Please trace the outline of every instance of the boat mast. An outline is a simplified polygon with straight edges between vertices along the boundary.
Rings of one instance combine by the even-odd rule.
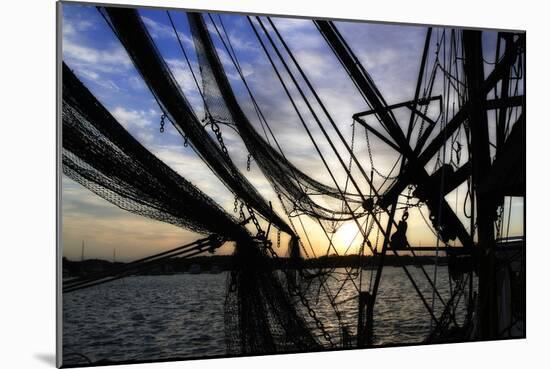
[[[472,181],[474,189],[477,232],[478,250],[479,303],[479,339],[495,339],[497,334],[497,300],[495,284],[496,280],[496,271],[494,223],[496,219],[497,199],[485,192],[481,197],[477,190],[484,176],[491,169],[491,162],[487,113],[483,106],[486,96],[482,91],[481,87],[484,81],[484,67],[481,31],[463,30],[463,36],[464,68],[467,85],[467,93],[471,106],[469,116],[469,126],[471,138]]]

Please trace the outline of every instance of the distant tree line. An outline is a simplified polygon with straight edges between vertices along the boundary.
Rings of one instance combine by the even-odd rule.
[[[191,258],[177,258],[169,259],[159,266],[139,272],[140,275],[157,275],[188,273],[193,265],[203,273],[233,270],[234,264],[233,257],[229,255],[212,255],[210,256],[199,256]],[[379,262],[379,256],[370,256],[346,255],[342,256],[334,255],[329,255],[316,258],[306,259],[296,261],[283,256],[271,261],[273,269],[292,268],[305,268],[310,269],[351,267],[356,268],[362,267],[367,268],[375,267]],[[111,271],[125,265],[125,262],[114,262],[98,259],[91,259],[80,261],[72,261],[64,257],[62,261],[63,271],[63,277],[81,276],[93,273]],[[385,255],[384,265],[389,266],[414,265],[425,265],[434,264],[436,258],[432,256],[414,256],[404,254],[397,257],[393,255]],[[438,256],[438,265],[445,265],[448,260],[446,256]]]

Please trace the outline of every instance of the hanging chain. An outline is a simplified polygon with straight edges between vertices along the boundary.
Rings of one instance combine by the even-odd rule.
[[[206,120],[208,119],[214,133],[217,139],[223,153],[228,160],[230,160],[230,157],[227,148],[224,143],[221,130],[217,122],[211,117],[208,117],[204,119]],[[245,204],[250,215],[250,217],[257,231],[257,238],[265,238],[265,233],[262,229],[256,216],[251,205]],[[238,198],[236,195],[234,203],[234,210],[235,214],[238,210]]]
[[[351,152],[350,157],[348,168],[348,171],[351,175],[352,166],[353,162],[352,157],[353,159],[352,155],[354,151],[355,141],[355,139],[356,123],[354,119],[352,122],[352,132],[350,148]],[[347,183],[348,185],[349,175],[348,178],[346,181],[346,191],[347,189]]]
[[[397,179],[399,175],[392,176],[388,175],[387,176],[378,171],[375,167],[373,162],[373,158],[371,149],[369,137],[367,128],[366,130],[365,128],[365,135],[367,146],[370,164],[373,171],[384,180],[393,180]]]
[[[247,159],[247,165],[246,167],[247,171],[250,171],[251,167],[251,154],[248,154]]]
[[[315,324],[320,331],[327,342],[329,342],[330,346],[334,348],[336,346],[333,341],[332,338],[326,329],[322,321],[317,317],[316,313],[310,305],[308,300],[307,300],[302,292],[293,282],[288,285],[291,295],[298,297],[301,303],[306,309],[309,316],[314,320]],[[273,249],[270,243],[266,243],[266,249],[270,254],[273,259],[278,260],[279,258]]]
[[[239,214],[240,219],[244,221],[246,218],[246,217],[243,210],[244,204],[245,203],[241,203],[240,205]]]
[[[405,210],[406,211],[411,207],[410,202],[411,197],[412,199],[412,191],[414,187],[412,184],[408,186],[408,190],[406,199]]]
[[[497,217],[495,221],[496,233],[497,233],[496,236],[497,239],[501,237],[502,229],[503,214],[504,210],[504,205],[500,205],[497,209]]]
[[[229,156],[227,148],[224,143],[221,130],[217,122],[212,119],[210,119],[210,124],[218,142],[224,155],[228,158],[229,158]]]
[[[265,239],[265,233],[262,229],[257,218],[254,213],[252,207],[247,204],[246,206],[248,211],[251,216],[251,219],[257,231],[257,238],[263,239],[264,237]]]
[[[164,112],[161,116],[160,121],[160,130],[159,128],[160,133],[163,133],[165,129],[164,127],[165,125],[165,121],[166,117],[167,117],[165,113]]]
[[[307,310],[308,314],[314,321],[317,327],[322,333],[323,337],[328,341],[331,347],[335,347],[336,346],[332,340],[332,339],[321,320],[317,317],[316,313],[310,306],[308,301],[305,297],[300,291],[299,293],[296,287],[297,294],[296,294],[299,298],[302,304]]]
[[[323,322],[317,317],[315,311],[311,307],[302,292],[295,284],[291,283],[289,286],[291,290],[291,295],[298,296],[302,305],[307,309],[308,314],[314,321],[317,327],[322,333],[323,336],[329,343],[332,348],[336,347],[330,335],[324,326]],[[269,243],[266,248],[274,259],[278,259],[278,256],[273,249]],[[276,191],[278,197],[284,209],[285,213],[290,214],[289,213],[285,205],[280,192]],[[302,248],[306,254],[307,257],[309,257],[306,248],[302,246]],[[294,225],[291,220],[292,229],[296,232]],[[298,238],[298,242],[301,243],[301,242]],[[279,239],[279,233],[278,236]]]
[[[456,158],[456,161],[457,167],[460,165],[461,157],[462,144],[457,140],[458,141],[455,141],[456,146],[454,149],[455,154]]]
[[[276,243],[277,248],[280,248],[281,235],[281,231],[279,228],[277,231],[277,245]]]
[[[410,204],[411,194],[413,189],[413,185],[409,185],[408,188],[407,197],[400,223],[397,228],[396,233],[399,231],[400,225],[402,221],[406,224],[407,221],[409,216],[409,210],[411,206]],[[406,242],[406,235],[404,235],[405,239]]]

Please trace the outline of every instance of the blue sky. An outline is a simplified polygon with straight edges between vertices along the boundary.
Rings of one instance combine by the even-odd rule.
[[[157,156],[191,182],[232,212],[233,196],[188,147],[184,147],[182,138],[170,124],[163,134],[159,132],[160,109],[135,69],[125,51],[95,7],[63,3],[63,59],[92,92],[132,135]],[[63,178],[63,233],[64,255],[73,259],[79,259],[81,241],[86,241],[86,257],[111,258],[115,247],[118,260],[129,260],[183,244],[198,236],[191,232],[122,211],[69,179]],[[320,159],[315,153],[270,66],[254,36],[245,16],[222,14],[222,18],[247,80],[286,154],[293,163],[310,175],[324,183],[331,184]],[[337,22],[339,29],[369,72],[389,104],[412,100],[426,31],[426,27],[348,22]],[[351,141],[351,115],[368,108],[310,20],[274,18],[275,23],[302,66],[346,138]],[[198,116],[202,118],[201,100],[188,69],[165,11],[148,9],[139,12],[158,47]],[[283,213],[269,184],[253,162],[251,172],[246,171],[247,152],[241,140],[233,131],[226,129],[223,134],[233,160],[265,197],[273,201],[278,214]],[[252,122],[260,129],[251,104],[240,80],[217,36],[212,32],[213,38],[237,96]],[[198,71],[185,12],[170,11],[194,68]],[[382,143],[371,138],[375,165],[382,172],[387,173],[397,156]],[[434,244],[436,240],[418,216],[412,216],[409,226],[410,243]],[[355,153],[370,167],[363,129],[357,128]],[[335,235],[335,242],[343,245],[349,242],[356,230],[354,225],[345,224]],[[345,180],[344,172],[326,145],[321,145],[331,167],[342,184]],[[313,232],[321,250],[326,243],[314,222],[304,217],[303,221]],[[494,55],[494,32],[484,32],[484,42],[487,55]],[[463,188],[448,195],[449,203],[461,202],[465,193]],[[399,109],[395,114],[400,121],[407,121],[408,111]],[[314,133],[317,142],[326,142],[317,128]],[[338,152],[345,153],[343,144],[337,143]],[[312,118],[306,115],[308,125],[314,128]],[[434,29],[434,35],[440,35],[441,29]],[[519,231],[519,220],[513,225]],[[230,252],[227,245],[221,252]],[[378,177],[374,183],[382,183]],[[218,15],[213,18],[219,23]]]

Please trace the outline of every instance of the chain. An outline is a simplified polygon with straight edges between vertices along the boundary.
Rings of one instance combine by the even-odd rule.
[[[501,237],[503,214],[504,210],[504,206],[502,205],[497,208],[497,218],[495,222],[496,229],[497,233],[496,238],[500,238]]]
[[[251,207],[247,204],[246,203],[247,210],[251,216],[251,219],[257,231],[257,238],[261,238],[261,239],[265,238],[265,233],[262,229],[256,216]]]
[[[457,167],[460,165],[461,157],[462,144],[458,141],[455,141],[456,147],[454,148],[455,156],[456,154],[456,159]]]
[[[419,212],[424,222],[427,226],[428,228],[434,236],[440,238],[441,243],[443,241],[441,238],[438,232],[430,221],[429,221],[421,210],[420,206],[419,208]],[[445,247],[449,247],[451,246],[447,243],[445,243],[443,242]]]
[[[356,132],[355,120],[353,120],[352,123],[352,132],[350,148],[352,153],[354,152],[355,138],[355,130]],[[352,173],[351,172],[353,160],[352,162],[352,156],[350,153],[350,159],[348,167],[348,172]],[[347,182],[346,183],[347,185]]]
[[[229,157],[228,151],[224,143],[221,130],[217,122],[210,118],[210,122],[213,131],[220,145],[222,152],[228,159]],[[261,238],[265,237],[265,233],[262,229],[259,223],[251,206],[246,204],[247,209],[251,217],[253,223],[257,230],[257,238]],[[234,210],[235,214],[238,210],[238,199],[236,195],[234,203]]]
[[[281,234],[281,232],[279,228],[277,231],[277,245],[276,243],[277,248],[280,248]]]
[[[239,215],[240,219],[244,221],[246,218],[246,217],[243,210],[244,204],[245,203],[241,203],[239,211]]]
[[[408,188],[407,196],[406,198],[406,202],[405,207],[406,205],[406,211],[410,206],[411,208],[410,202],[411,196],[412,198],[411,194],[414,186],[413,185],[409,185]]]
[[[184,147],[188,147],[188,137],[186,134],[184,137]]]
[[[165,129],[164,128],[165,124],[165,120],[167,116],[166,115],[164,112],[161,116],[160,121],[160,130],[159,128],[160,133],[163,133]]]
[[[295,284],[289,284],[291,294],[299,297],[301,303],[307,310],[309,315],[314,321],[317,327],[322,333],[323,337],[329,342],[330,346],[334,348],[336,346],[332,340],[331,336],[327,331],[323,324],[316,315],[315,311],[311,307],[309,303],[303,294],[298,288]],[[267,249],[275,260],[277,260],[278,256],[273,249],[270,244],[267,244]],[[276,191],[279,199],[284,209],[285,213],[289,214],[281,195],[280,191]],[[307,257],[309,256],[305,247],[302,247]],[[294,225],[291,220],[292,229],[296,232]],[[279,242],[279,238],[280,230],[278,236],[278,244]],[[302,243],[301,242],[298,238],[298,242]]]
[[[217,122],[212,119],[210,119],[210,124],[218,142],[224,155],[228,158],[229,158],[229,156],[227,148],[224,143],[221,130]]]
[[[247,171],[250,171],[251,167],[251,156],[252,155],[248,154],[247,159],[247,168],[246,166]]]
[[[371,149],[369,137],[367,128],[366,130],[365,128],[365,134],[368,152],[370,162],[372,170],[379,176],[384,179],[387,180],[394,180],[398,178],[398,175],[393,176],[387,175],[387,176],[378,171],[375,167],[373,162],[373,158]]]
[[[323,323],[317,316],[315,312],[311,307],[309,303],[301,291],[294,283],[288,284],[290,291],[291,295],[297,296],[300,300],[301,304],[307,309],[308,314],[314,321],[317,327],[321,332],[323,336],[329,343],[331,347],[336,347],[330,335],[326,329]],[[265,241],[266,250],[274,260],[279,260],[279,257],[272,247],[271,242],[267,242],[267,240],[263,240]],[[280,196],[280,194],[277,195]],[[279,239],[279,233],[278,236]]]
[[[215,135],[220,145],[222,151],[225,156],[230,160],[229,154],[226,146],[225,146],[220,128],[216,121],[210,117],[203,120],[209,120],[210,124]],[[265,233],[262,229],[253,211],[252,207],[246,204],[247,209],[251,217],[253,223],[257,230],[257,238],[265,238]],[[236,195],[234,203],[234,210],[235,214],[238,210],[238,199]]]
[[[287,284],[291,290],[291,295],[297,296],[302,304],[307,310],[308,314],[314,321],[317,327],[321,332],[323,336],[329,343],[331,347],[336,347],[330,335],[326,329],[322,321],[317,317],[316,313],[310,305],[308,301],[303,294],[294,283]],[[278,260],[279,258],[273,249],[270,243],[266,243],[266,250],[269,252],[273,259]]]
[[[323,337],[328,341],[331,347],[336,347],[330,335],[324,326],[321,320],[317,317],[316,312],[312,309],[304,295],[295,287],[292,288],[296,290],[296,296],[299,297],[301,303],[307,310],[308,314],[314,321],[317,327],[322,333]]]

